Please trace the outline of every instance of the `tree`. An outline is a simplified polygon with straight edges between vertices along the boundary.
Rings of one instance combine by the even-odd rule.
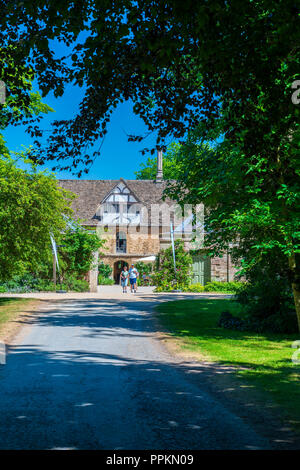
[[[21,274],[27,271],[35,271],[39,265],[47,260],[50,247],[50,231],[58,241],[66,225],[65,216],[70,216],[72,212],[70,206],[73,195],[59,187],[53,174],[49,174],[45,171],[39,172],[34,168],[30,171],[18,168],[15,161],[6,152],[0,159],[0,280],[3,281],[10,278],[15,274]],[[0,137],[0,144],[4,150],[4,144]]]
[[[296,125],[300,109],[291,102],[292,84],[299,76],[299,6],[292,0],[230,1],[221,0],[207,1],[176,0],[168,2],[140,0],[87,0],[55,2],[40,0],[33,7],[31,0],[23,0],[22,6],[11,0],[1,0],[0,34],[2,69],[2,80],[7,81],[9,94],[20,89],[20,75],[34,71],[43,96],[52,91],[55,96],[61,96],[70,82],[86,89],[78,114],[69,120],[57,121],[42,157],[54,161],[58,158],[64,168],[74,167],[81,173],[83,165],[88,167],[99,153],[86,151],[87,146],[104,137],[112,112],[117,105],[125,100],[132,100],[135,113],[141,117],[151,132],[158,131],[157,146],[164,146],[168,136],[181,139],[201,122],[205,123],[205,131],[209,131],[217,119],[222,119],[223,132],[231,143],[238,143],[246,158],[261,154],[271,160],[276,160],[279,148]],[[69,49],[64,57],[58,56],[52,46],[54,39],[63,42]],[[34,136],[40,137],[40,130],[32,126],[30,132]],[[133,140],[142,140],[143,136],[131,136]]]
[[[220,182],[221,174],[216,177],[217,187],[235,191],[234,195],[241,198],[241,204],[231,217],[226,216],[219,237],[232,235],[235,231],[252,238],[257,250],[268,250],[274,238],[269,236],[270,228],[276,234],[274,240],[288,259],[297,311],[300,312],[300,302],[297,273],[297,230],[293,224],[296,204],[293,178],[297,184],[294,162],[299,154],[299,106],[291,102],[292,85],[299,76],[299,7],[294,0],[244,0],[185,1],[177,0],[168,2],[140,0],[87,0],[55,2],[40,0],[33,7],[31,0],[23,0],[21,9],[15,1],[2,0],[0,26],[1,59],[3,65],[1,78],[9,83],[8,94],[20,93],[20,110],[26,108],[26,91],[22,92],[20,76],[34,71],[43,95],[53,91],[56,96],[62,96],[66,84],[73,83],[86,90],[78,115],[68,120],[54,122],[54,128],[45,149],[36,141],[39,148],[38,159],[58,160],[64,168],[76,168],[80,176],[84,165],[86,171],[100,151],[87,152],[88,145],[105,136],[113,109],[123,100],[133,100],[134,112],[143,119],[150,132],[157,132],[156,146],[165,149],[167,137],[184,140],[188,131],[193,130],[202,122],[202,136],[207,139],[211,131],[217,129],[231,146],[230,155],[236,157],[226,162],[223,156],[224,177],[237,178],[230,182]],[[71,52],[64,57],[57,57],[51,46],[54,39],[64,42]],[[36,127],[30,127],[31,136],[40,137],[41,131]],[[232,195],[219,192],[220,197],[233,201]],[[255,200],[251,191],[252,184],[259,195]],[[235,180],[245,189],[245,197],[236,185]],[[132,140],[142,140],[144,136],[130,136]],[[212,198],[209,187],[203,197]],[[281,224],[277,217],[273,207],[279,210]],[[191,188],[199,188],[196,180]],[[245,183],[240,175],[247,175]],[[203,191],[193,192],[199,197]],[[12,64],[17,64],[16,72]]]
[[[203,142],[201,128],[196,132],[191,133],[185,145],[181,146],[180,155],[182,171],[178,176],[177,182],[170,183],[166,194],[182,203],[195,204],[201,200],[206,207],[205,216],[205,243],[212,254],[219,254],[226,249],[230,250],[234,258],[242,262],[242,267],[246,275],[265,269],[267,265],[266,261],[268,257],[280,263],[284,261],[285,265],[279,267],[273,266],[274,281],[278,273],[286,272],[293,292],[296,311],[300,329],[300,312],[299,308],[300,292],[299,265],[300,241],[300,181],[299,138],[296,132],[289,137],[293,146],[288,145],[288,150],[281,149],[280,157],[275,161],[261,154],[248,158],[243,154],[242,149],[225,140],[213,146]],[[271,270],[268,266],[268,277]]]
[[[102,261],[100,261],[98,265],[98,273],[101,278],[108,279],[110,279],[112,273],[112,269],[110,265],[105,263]]]
[[[154,271],[152,275],[152,279],[157,291],[167,291],[177,289],[183,289],[189,285],[191,278],[192,257],[184,249],[184,245],[182,240],[175,240],[176,273],[174,267],[172,247],[160,251],[157,258]]]
[[[104,241],[100,240],[96,233],[91,233],[84,228],[78,225],[73,228],[68,228],[63,234],[61,238],[62,247],[59,249],[60,257],[63,261],[62,268],[63,276],[73,276],[79,279],[83,278],[91,268],[93,263],[93,254],[97,251],[104,245]]]
[[[147,277],[152,273],[153,269],[153,264],[148,262],[139,261],[135,263],[135,267],[137,270],[139,274],[139,283],[142,283],[143,281],[143,275],[145,274]]]
[[[163,171],[164,179],[169,180],[177,179],[178,175],[180,162],[178,160],[178,153],[181,146],[177,143],[172,143],[168,148],[166,152],[163,157]],[[140,168],[135,174],[137,179],[151,179],[155,180],[156,176],[157,168],[157,161],[156,157],[148,157],[146,163],[141,163]]]

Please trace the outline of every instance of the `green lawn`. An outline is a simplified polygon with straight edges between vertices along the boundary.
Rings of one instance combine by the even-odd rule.
[[[232,300],[218,299],[199,299],[168,302],[158,305],[157,310],[161,324],[175,337],[180,339],[179,343],[182,348],[203,355],[208,359],[236,366],[238,375],[249,383],[270,393],[274,401],[278,403],[288,413],[291,423],[300,430],[300,364],[295,364],[291,361],[294,350],[290,347],[294,340],[300,339],[300,335],[261,334],[246,332],[242,332],[224,329],[217,326],[220,313],[225,310],[235,313],[239,311],[239,305]]]
[[[37,302],[36,300],[27,298],[26,299],[22,298],[8,298],[4,297],[0,299],[0,338],[8,322],[11,321],[17,320],[19,314],[29,309],[33,304]]]

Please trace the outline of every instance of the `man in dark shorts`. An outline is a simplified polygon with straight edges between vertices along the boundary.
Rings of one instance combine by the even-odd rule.
[[[131,293],[136,293],[137,289],[137,279],[139,275],[138,271],[137,270],[134,266],[134,264],[132,264],[130,269],[129,270],[129,277],[130,283]]]

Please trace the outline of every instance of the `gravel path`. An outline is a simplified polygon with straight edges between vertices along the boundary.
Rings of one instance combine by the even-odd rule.
[[[209,391],[204,379],[194,380],[195,364],[183,362],[173,357],[156,337],[149,309],[157,299],[151,295],[110,298],[67,299],[56,302],[46,303],[40,315],[32,320],[31,325],[25,325],[15,340],[15,345],[8,356],[6,366],[0,366],[0,449],[265,449],[276,448],[276,443],[256,432],[252,426],[224,404],[221,396],[217,397]]]

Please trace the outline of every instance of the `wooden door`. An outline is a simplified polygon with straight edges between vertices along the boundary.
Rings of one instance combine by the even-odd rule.
[[[191,283],[194,284],[199,283],[203,285],[210,281],[211,277],[211,267],[210,258],[204,255],[195,255],[193,257],[192,274],[192,278]]]

